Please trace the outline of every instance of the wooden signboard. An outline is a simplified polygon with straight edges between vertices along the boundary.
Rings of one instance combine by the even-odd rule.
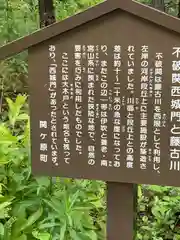
[[[151,8],[132,1],[119,1],[114,0],[100,4],[80,14],[55,24],[0,48],[0,60],[29,48],[29,76],[30,92],[32,159],[32,170],[34,174],[100,180],[109,182],[108,209],[109,213],[108,226],[112,230],[108,232],[108,239],[120,239],[116,232],[120,224],[124,240],[132,239],[133,233],[133,185],[138,183],[179,186],[180,160],[180,26],[179,20]],[[118,192],[121,188],[122,192]]]
[[[180,37],[173,33],[149,22],[143,21],[139,18],[128,13],[117,10],[51,39],[42,44],[37,45],[29,49],[29,80],[31,92],[31,114],[32,140],[32,164],[34,173],[77,178],[96,179],[108,181],[120,182],[173,185],[179,186],[178,178],[180,169],[179,155],[180,151],[180,45]]]

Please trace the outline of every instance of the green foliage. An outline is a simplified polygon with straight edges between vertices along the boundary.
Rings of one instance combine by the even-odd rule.
[[[158,240],[180,240],[180,189],[178,188],[167,187],[155,186],[143,186],[139,194],[138,205],[138,210],[139,216],[137,222],[138,228],[139,230],[137,236],[137,240],[151,240],[149,239]]]
[[[38,0],[0,0],[0,45],[4,45],[6,43],[31,33],[39,28],[38,4]],[[28,53],[24,52],[10,59],[4,61],[0,63],[0,94],[1,90],[5,95],[9,96],[13,92],[28,93],[27,74],[28,73],[27,66],[27,54]],[[91,6],[97,4],[103,0],[71,0],[65,1],[56,0],[55,2],[56,16],[57,21],[64,19],[86,9]]]
[[[8,110],[4,120],[0,124],[0,239],[10,240],[27,239],[54,240],[84,239],[91,240],[104,239],[105,233],[105,215],[103,183],[99,182],[84,181],[64,179],[57,178],[52,185],[52,179],[48,177],[33,177],[31,173],[30,164],[30,156],[29,152],[30,148],[29,135],[30,130],[29,123],[29,117],[27,113],[25,102],[27,97],[18,95],[15,101],[7,98]]]

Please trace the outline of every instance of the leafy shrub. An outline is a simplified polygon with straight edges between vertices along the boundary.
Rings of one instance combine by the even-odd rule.
[[[38,0],[8,0],[0,2],[0,31],[1,35],[0,40],[0,45],[3,45],[8,42],[15,40],[20,37],[24,36],[31,33],[39,28],[38,4]],[[12,96],[12,92],[19,93],[28,93],[27,75],[28,77],[27,62],[27,55],[26,51],[0,63],[0,95],[2,91],[5,96]],[[56,18],[58,21],[73,15],[86,9],[91,6],[97,4],[103,0],[71,0],[65,1],[55,0]]]
[[[137,240],[180,240],[180,190],[179,188],[156,186],[139,186],[138,210],[138,216],[137,223],[138,229]]]
[[[11,240],[24,240],[28,239],[53,240],[85,239],[89,240],[98,239],[104,239],[105,233],[105,211],[103,197],[104,199],[104,185],[100,182],[83,181],[77,180],[63,179],[57,178],[54,183],[50,177],[35,177],[31,175],[30,160],[30,147],[29,136],[30,132],[29,121],[29,117],[25,108],[26,96],[19,95],[14,102],[7,97],[7,101],[9,109],[3,120],[0,124],[0,239]]]

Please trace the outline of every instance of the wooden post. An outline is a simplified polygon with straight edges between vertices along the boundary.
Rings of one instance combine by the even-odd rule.
[[[110,240],[132,240],[135,238],[136,232],[136,214],[137,192],[137,185],[128,183],[118,183],[108,182],[107,185],[107,239]]]
[[[41,0],[37,1],[39,2],[39,8],[40,24],[40,28],[42,28],[50,25],[54,23],[55,23],[56,19],[55,17],[55,13],[54,9],[53,0]]]
[[[137,192],[137,185],[135,184],[127,183],[107,182],[107,239],[110,240],[133,240],[135,239],[136,231],[136,214]],[[131,0],[124,0],[127,2],[133,1]]]

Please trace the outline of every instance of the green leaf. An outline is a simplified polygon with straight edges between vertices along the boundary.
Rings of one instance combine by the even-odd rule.
[[[19,236],[21,233],[21,226],[25,225],[27,221],[27,220],[23,215],[21,216],[20,214],[18,217],[17,215],[17,220],[16,221],[12,227],[12,232],[13,236]]]
[[[29,118],[28,114],[24,113],[20,114],[18,117],[17,115],[16,121],[28,120]]]
[[[4,226],[1,222],[0,224],[0,235],[3,236],[4,236]]]
[[[66,230],[67,226],[66,222],[65,221],[64,223],[60,230],[60,235],[59,240],[64,240],[66,231],[67,229]]]
[[[1,203],[0,206],[0,212],[5,208],[8,206],[9,206],[13,203],[11,202],[3,202],[5,203]]]
[[[0,144],[9,144],[16,143],[17,141],[17,140],[16,136],[13,136],[9,129],[3,124],[0,124]]]
[[[43,199],[44,202],[50,207],[60,216],[64,216],[64,210],[66,209],[63,209],[62,204],[59,200],[52,198],[51,201],[47,200],[48,199]]]
[[[81,240],[83,239],[79,236],[78,235],[78,234],[75,230],[71,229],[70,228],[70,233],[71,239]]]
[[[16,98],[15,103],[16,106],[20,108],[22,108],[24,105],[27,99],[27,97],[28,96],[24,95],[19,94]]]
[[[45,224],[41,224],[37,227],[41,230],[43,229],[47,229],[50,228],[51,229],[55,227],[59,227],[60,224],[58,223],[43,223]]]
[[[70,207],[71,209],[77,200],[79,196],[80,192],[78,189],[75,194],[74,193],[71,199]]]
[[[42,187],[42,186],[49,187],[50,183],[50,181],[49,177],[35,177],[36,181],[37,181],[38,185]]]
[[[4,165],[10,162],[11,161],[7,156],[3,155],[2,156],[0,152],[0,165]]]
[[[87,231],[86,234],[91,240],[98,240],[97,235],[94,231]]]
[[[10,98],[6,98],[6,100],[8,104],[9,109],[8,114],[10,124],[14,127],[15,124],[20,114],[20,111],[24,104],[25,104],[27,97],[28,96],[22,95],[18,95],[16,98],[15,102],[13,102]]]
[[[43,232],[33,231],[32,234],[36,239],[43,240],[50,240],[51,236],[49,233],[45,232]]]
[[[24,234],[20,236],[19,235],[16,239],[15,237],[14,240],[27,240],[27,236]]]
[[[33,225],[41,216],[43,212],[43,208],[41,206],[39,209],[28,218],[26,223],[21,227],[21,231]]]

